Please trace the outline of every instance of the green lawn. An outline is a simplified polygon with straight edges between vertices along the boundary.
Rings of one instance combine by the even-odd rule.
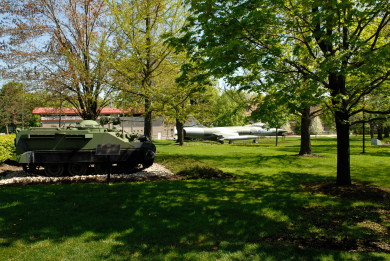
[[[0,187],[0,260],[276,260],[390,260],[390,217],[389,213],[390,167],[390,146],[371,146],[367,140],[366,155],[361,155],[361,141],[359,137],[351,137],[351,154],[352,178],[357,184],[345,189],[337,189],[331,184],[335,179],[336,155],[334,138],[316,138],[312,140],[313,152],[324,157],[296,157],[299,147],[299,139],[289,137],[276,148],[273,139],[262,139],[259,144],[242,143],[222,145],[210,142],[189,142],[182,148],[170,141],[157,141],[157,162],[163,163],[176,172],[190,169],[197,165],[216,167],[236,178],[230,179],[203,179],[106,184],[35,185],[18,187]]]

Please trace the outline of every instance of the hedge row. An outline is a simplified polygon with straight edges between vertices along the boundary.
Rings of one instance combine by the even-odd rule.
[[[0,164],[9,159],[14,159],[15,152],[15,148],[14,143],[15,135],[13,134],[9,135],[0,135]]]

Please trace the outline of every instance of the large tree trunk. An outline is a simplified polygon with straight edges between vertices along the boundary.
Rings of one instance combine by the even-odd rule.
[[[390,136],[390,127],[385,127],[384,130],[384,138],[389,138]]]
[[[184,145],[184,125],[180,120],[176,119],[176,126],[178,138],[177,141],[181,147],[182,146]]]
[[[383,123],[381,122],[379,122],[377,126],[378,126],[377,129],[377,133],[378,131],[377,136],[378,134],[377,138],[378,140],[382,140],[383,138],[383,134],[384,130]]]
[[[145,20],[145,24],[146,44],[145,49],[146,47],[146,57],[144,73],[144,78],[142,81],[142,85],[146,96],[145,99],[145,110],[144,131],[144,135],[151,139],[152,135],[152,119],[151,104],[150,96],[152,92],[152,84],[151,77],[152,69],[151,42],[151,22],[150,11],[151,13],[150,0],[146,1],[147,12]]]
[[[150,101],[147,99],[145,99],[145,106],[144,123],[144,135],[151,139],[152,137],[152,113],[150,110]]]
[[[370,130],[370,136],[372,140],[374,137],[374,132],[375,126],[373,122],[371,121],[369,122]]]
[[[86,110],[82,112],[81,118],[84,120],[96,120],[98,118],[99,114],[97,111],[98,110],[94,111],[93,111],[92,107],[91,109],[86,109]]]
[[[144,135],[151,139],[152,135],[152,112],[145,112],[144,129]]]
[[[312,119],[310,117],[310,107],[307,107],[303,109],[301,117],[301,137],[300,150],[299,155],[311,154],[312,152],[311,148],[310,131],[310,127]]]
[[[338,111],[335,114],[336,125],[337,137],[337,177],[336,184],[343,186],[351,184],[350,167],[350,153],[349,134],[349,130],[350,126],[348,122],[349,117],[347,113]]]
[[[335,108],[335,118],[337,137],[337,175],[336,184],[342,186],[351,185],[350,166],[350,154],[349,131],[350,130],[349,115],[347,109],[347,101],[339,98],[340,95],[347,96],[346,85],[346,81],[345,76],[334,73],[330,73],[329,78],[329,85],[332,90],[331,95],[333,99],[332,102]]]

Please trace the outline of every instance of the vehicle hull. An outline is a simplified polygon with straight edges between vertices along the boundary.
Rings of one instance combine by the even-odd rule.
[[[67,175],[66,171],[61,171],[67,169],[72,173],[82,174],[91,165],[98,166],[98,171],[104,167],[109,170],[113,164],[119,165],[124,169],[130,171],[140,165],[144,168],[153,165],[156,148],[154,144],[147,138],[117,130],[103,128],[98,125],[87,126],[81,125],[75,127],[59,128],[32,128],[27,130],[23,130],[18,133],[15,139],[17,161],[22,164],[25,170],[35,170],[41,166],[49,170],[48,173],[55,173],[59,175]]]

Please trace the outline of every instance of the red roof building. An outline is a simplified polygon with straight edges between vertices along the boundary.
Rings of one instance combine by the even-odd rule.
[[[59,115],[61,110],[63,116],[64,115],[78,115],[77,109],[73,108],[63,108],[60,110],[59,108],[43,107],[34,108],[34,109],[32,113],[38,115]],[[118,115],[124,112],[123,110],[115,108],[105,107],[106,108],[102,108],[101,113],[102,114],[104,115],[109,114],[116,114]]]
[[[65,126],[76,123],[77,121],[81,121],[82,119],[75,108],[62,108],[61,110],[57,108],[40,107],[33,110],[33,114],[40,115],[42,127],[54,127]],[[129,109],[125,111],[120,109],[107,107],[102,109],[100,116],[116,117],[120,117],[122,123],[122,127],[126,131],[134,133],[143,134],[144,130],[144,119],[142,111]],[[152,120],[153,131],[152,136],[153,139],[171,139],[175,137],[174,126],[168,124],[164,124],[163,117],[161,116]],[[123,116],[123,114],[131,115],[129,116]]]
[[[36,115],[40,115],[41,121],[41,126],[46,127],[56,127],[65,125],[77,122],[82,120],[82,119],[75,108],[64,108],[58,109],[60,108],[44,107],[38,107],[34,108],[32,113]],[[101,110],[100,116],[118,117],[125,112],[123,110],[116,108],[106,107]]]

